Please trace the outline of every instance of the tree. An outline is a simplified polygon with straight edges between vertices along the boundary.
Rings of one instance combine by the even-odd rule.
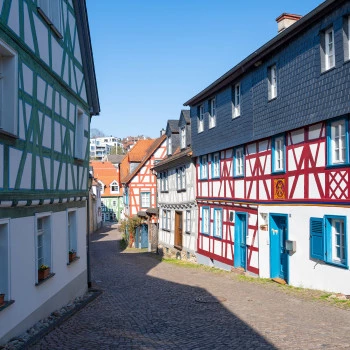
[[[96,128],[92,128],[91,130],[90,128],[90,138],[104,137],[105,135],[102,131]]]

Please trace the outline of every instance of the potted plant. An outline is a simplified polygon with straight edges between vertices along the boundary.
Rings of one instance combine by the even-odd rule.
[[[49,276],[50,272],[50,267],[46,265],[43,264],[39,267],[38,272],[38,280],[43,280],[47,278]]]
[[[76,251],[73,249],[72,248],[69,252],[69,262],[72,262],[76,257]]]
[[[5,303],[5,299],[4,301],[5,297],[5,294],[4,293],[0,293],[0,306],[1,306]]]

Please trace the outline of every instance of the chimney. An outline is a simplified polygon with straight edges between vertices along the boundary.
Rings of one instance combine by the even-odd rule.
[[[284,30],[302,18],[302,16],[301,15],[284,13],[275,19],[278,24],[278,33],[282,32]]]
[[[163,127],[160,131],[160,136],[164,135],[166,131]]]

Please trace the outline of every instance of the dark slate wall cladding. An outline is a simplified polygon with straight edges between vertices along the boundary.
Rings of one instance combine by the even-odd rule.
[[[225,149],[262,138],[274,135],[320,121],[350,113],[350,61],[345,61],[343,31],[344,16],[350,14],[350,2],[347,3],[317,23],[295,40],[279,50],[276,54],[265,58],[263,64],[254,70],[247,73],[241,80],[241,116],[232,120],[232,106],[231,85],[217,94],[217,127],[208,130],[208,104],[205,100],[204,133],[197,134],[197,106],[191,107],[192,138],[192,147],[195,156],[213,152],[220,149]],[[333,25],[334,32],[336,67],[325,72],[321,72],[320,38],[320,32]],[[277,65],[277,99],[268,101],[268,91],[267,70],[273,64]]]

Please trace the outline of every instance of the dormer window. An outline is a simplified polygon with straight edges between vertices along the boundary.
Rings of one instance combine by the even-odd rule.
[[[180,130],[181,140],[181,149],[187,148],[186,147],[186,127],[182,127]]]
[[[110,191],[112,194],[116,194],[119,193],[119,186],[118,182],[114,180],[110,185]]]
[[[172,154],[172,142],[171,137],[168,136],[167,139],[167,154],[170,155]]]

